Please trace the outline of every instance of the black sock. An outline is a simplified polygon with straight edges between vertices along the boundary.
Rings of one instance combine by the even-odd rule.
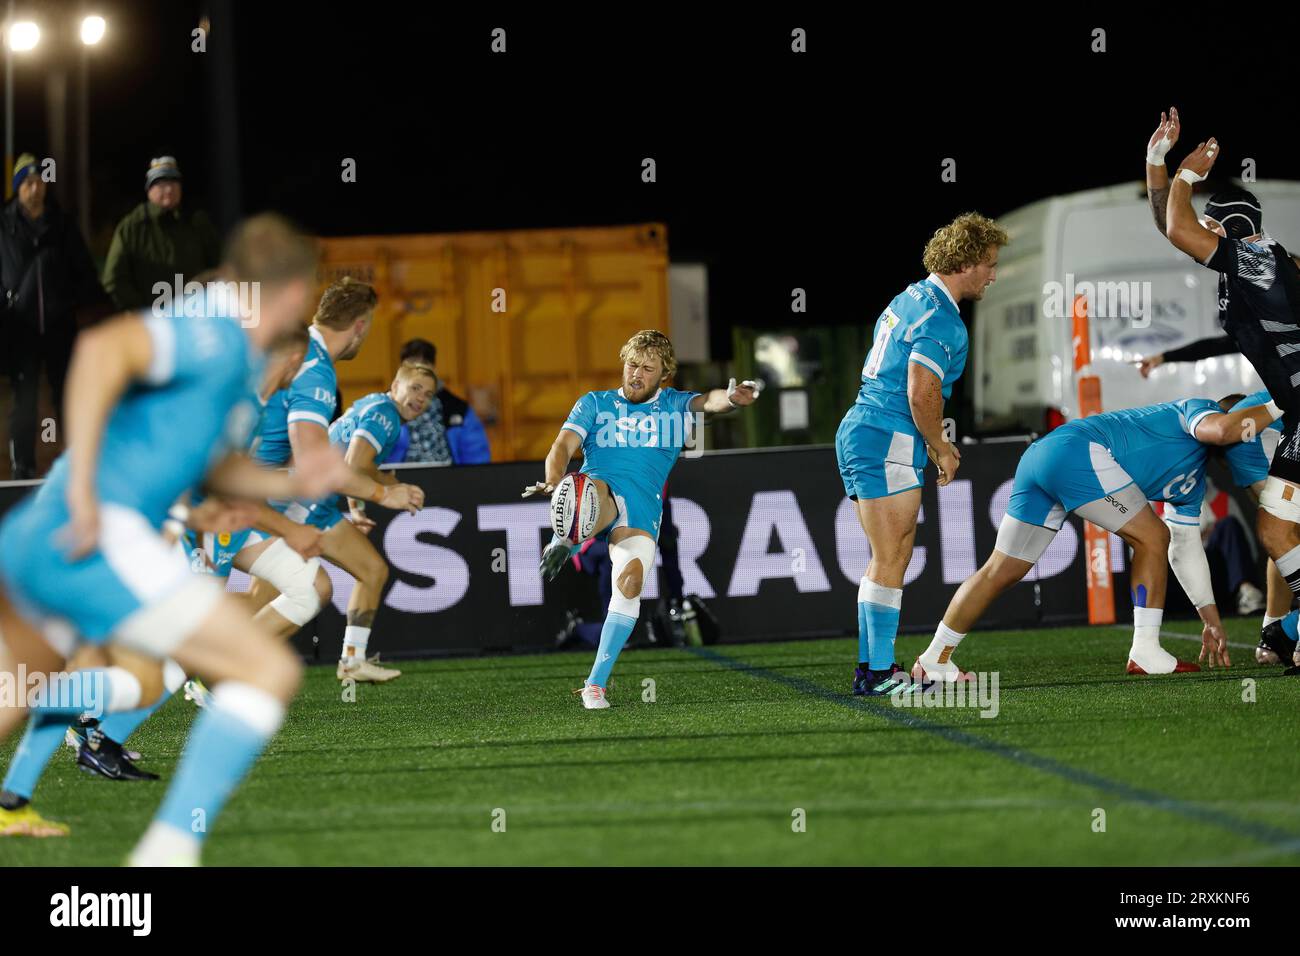
[[[22,808],[29,803],[29,799],[17,795],[9,791],[2,791],[0,794],[0,808],[8,810],[17,810]]]

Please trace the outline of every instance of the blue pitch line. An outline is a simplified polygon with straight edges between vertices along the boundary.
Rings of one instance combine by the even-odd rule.
[[[1105,778],[1046,757],[988,740],[960,730],[929,722],[887,705],[879,706],[860,698],[849,697],[812,682],[746,663],[705,648],[685,648],[697,656],[734,670],[767,680],[857,711],[871,713],[907,727],[935,735],[949,742],[1004,758],[1074,783],[1094,788],[1121,798],[1223,829],[1290,852],[1300,851],[1300,836],[1267,825],[1239,819],[1212,809]]]

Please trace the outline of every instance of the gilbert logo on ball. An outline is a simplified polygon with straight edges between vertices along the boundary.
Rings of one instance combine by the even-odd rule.
[[[557,485],[552,495],[550,516],[552,528],[556,535],[575,544],[582,542],[593,533],[599,512],[599,501],[595,483],[582,473],[571,473],[564,476]]]

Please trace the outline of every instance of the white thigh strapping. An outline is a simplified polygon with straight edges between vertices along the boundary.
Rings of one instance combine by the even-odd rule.
[[[1282,520],[1294,523],[1300,523],[1300,489],[1281,479],[1271,475],[1266,480],[1258,505],[1270,514]]]
[[[995,545],[995,549],[1011,557],[1035,564],[1055,537],[1057,531],[1049,528],[1020,521],[1008,515],[1004,515],[999,527]]]

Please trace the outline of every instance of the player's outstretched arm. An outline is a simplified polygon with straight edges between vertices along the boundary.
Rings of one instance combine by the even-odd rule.
[[[1191,201],[1193,184],[1207,177],[1220,151],[1219,144],[1213,138],[1203,143],[1184,160],[1170,186],[1166,222],[1166,234],[1172,244],[1201,263],[1206,263],[1218,248],[1220,237],[1200,224]]]
[[[98,514],[96,480],[104,430],[112,410],[131,383],[147,378],[153,359],[153,342],[145,324],[137,315],[124,315],[82,332],[77,339],[64,392],[65,434],[69,457],[68,505],[70,513],[69,543],[71,556],[76,557],[91,553],[98,535]]]
[[[1197,611],[1203,623],[1202,648],[1199,660],[1207,663],[1212,668],[1216,666],[1230,666],[1226,637],[1214,599],[1210,569],[1201,537],[1199,524],[1184,523],[1166,518],[1166,524],[1170,531],[1169,562],[1179,583]]]
[[[910,361],[908,365],[908,400],[913,420],[928,446],[928,453],[939,471],[938,483],[942,486],[947,484],[954,478],[960,463],[960,452],[945,436],[943,430],[943,407],[942,384],[938,376],[918,362]]]
[[[691,412],[715,415],[724,414],[753,404],[761,394],[762,385],[760,381],[747,380],[737,384],[733,377],[725,389],[714,389],[693,398],[689,407]]]
[[[1204,444],[1228,445],[1251,440],[1262,432],[1275,420],[1282,417],[1282,411],[1273,401],[1265,405],[1252,406],[1228,413],[1218,413],[1205,416],[1196,426],[1195,437]]]
[[[1180,121],[1176,108],[1171,107],[1168,115],[1162,112],[1160,123],[1148,142],[1146,161],[1146,183],[1149,202],[1157,228],[1162,235],[1166,235],[1167,209],[1170,188],[1165,156],[1177,141],[1180,130]]]
[[[335,490],[353,474],[343,461],[343,457],[327,445],[321,453],[309,455],[310,466],[301,466],[292,473],[264,468],[242,453],[228,455],[211,470],[205,480],[204,486],[210,493],[228,497],[254,499],[319,498]]]
[[[583,438],[577,433],[567,428],[561,428],[547,455],[544,464],[544,476],[543,480],[527,487],[521,497],[529,497],[535,494],[544,493],[549,494],[561,480],[569,463],[577,453]]]

